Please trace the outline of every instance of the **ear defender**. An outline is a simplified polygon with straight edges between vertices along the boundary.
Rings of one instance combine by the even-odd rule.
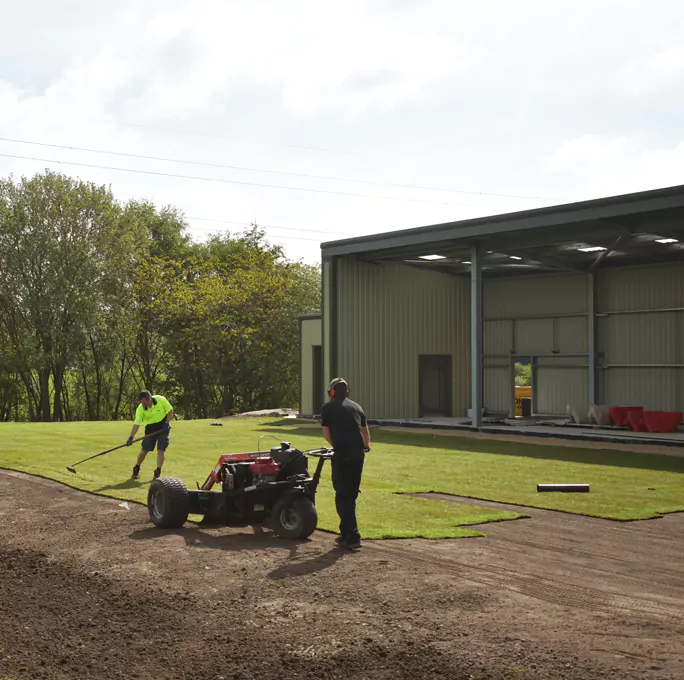
[[[333,397],[335,392],[335,388],[339,385],[344,385],[345,393],[346,397],[349,393],[348,385],[345,380],[339,379],[334,379],[330,384],[328,390],[328,395],[331,399]]]

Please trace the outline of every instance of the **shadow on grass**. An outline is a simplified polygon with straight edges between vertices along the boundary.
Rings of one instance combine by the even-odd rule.
[[[117,484],[103,486],[97,489],[92,490],[92,493],[102,493],[108,491],[112,491],[134,489],[149,485],[152,480],[147,481],[141,480],[135,480],[129,479]]]
[[[138,530],[128,535],[131,540],[152,540],[170,535],[177,535],[182,537],[189,548],[206,548],[225,551],[258,550],[275,547],[289,549],[289,554],[286,563],[269,572],[268,577],[274,580],[303,576],[322,571],[332,566],[344,555],[345,551],[337,547],[322,555],[317,555],[311,559],[299,559],[297,553],[300,545],[310,543],[310,539],[292,540],[282,539],[258,525],[241,525],[245,527],[252,526],[254,534],[250,535],[246,534],[214,535],[196,527],[184,527],[173,530],[158,529],[153,527]]]
[[[659,454],[646,454],[606,449],[590,449],[548,445],[541,440],[539,444],[508,442],[485,439],[471,439],[452,434],[439,435],[375,430],[372,437],[374,442],[400,446],[504,455],[538,459],[649,470],[684,473],[684,458]],[[307,427],[299,427],[288,432],[288,438],[301,437],[322,441],[322,434],[318,429]],[[263,428],[264,432],[279,432],[283,435],[282,426],[288,426],[288,421],[284,420],[275,425]]]

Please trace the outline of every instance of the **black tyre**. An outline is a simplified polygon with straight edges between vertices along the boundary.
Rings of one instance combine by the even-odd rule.
[[[188,519],[190,505],[188,491],[183,481],[176,478],[157,478],[151,483],[148,493],[148,512],[151,520],[156,527],[167,529],[181,527]]]
[[[318,519],[316,507],[310,499],[303,496],[286,497],[277,502],[273,509],[272,518],[272,524],[276,534],[283,538],[294,539],[304,539],[311,535],[316,528]]]

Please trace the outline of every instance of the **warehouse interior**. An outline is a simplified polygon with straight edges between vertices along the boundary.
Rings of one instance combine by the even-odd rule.
[[[314,416],[328,380],[340,374],[349,380],[353,395],[373,418],[388,421],[454,422],[475,427],[520,416],[523,400],[525,417],[540,423],[570,416],[580,425],[600,425],[603,418],[589,412],[593,406],[675,414],[684,411],[684,186],[412,229],[322,244],[323,294],[321,315],[299,320],[302,331],[301,413]],[[516,402],[516,366],[529,365],[531,381],[526,397]]]

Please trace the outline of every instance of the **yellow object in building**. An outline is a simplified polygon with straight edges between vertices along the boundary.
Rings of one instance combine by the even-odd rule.
[[[516,417],[521,417],[523,414],[523,398],[531,398],[532,392],[531,386],[519,386],[515,385],[515,413]]]

